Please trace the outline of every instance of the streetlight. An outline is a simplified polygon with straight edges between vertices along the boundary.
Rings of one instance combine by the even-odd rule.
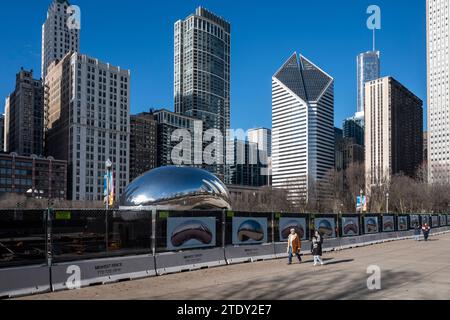
[[[108,159],[105,164],[106,170],[106,193],[106,209],[109,210],[110,196],[111,191],[110,186],[112,181],[110,180],[112,179],[111,172],[113,164],[112,163],[110,159]]]

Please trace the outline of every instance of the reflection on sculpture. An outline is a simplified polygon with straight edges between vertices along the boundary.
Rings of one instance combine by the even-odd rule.
[[[229,192],[225,185],[216,177],[212,174],[204,170],[191,167],[181,167],[170,166],[159,168],[149,171],[132,182],[126,189],[121,198],[121,207],[126,208],[153,206],[163,206],[169,210],[196,210],[231,209],[231,204]]]

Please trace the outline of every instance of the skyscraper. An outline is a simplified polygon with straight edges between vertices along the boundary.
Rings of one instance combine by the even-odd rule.
[[[258,152],[258,144],[253,142],[236,139],[234,139],[233,156],[234,154],[234,164],[230,166],[226,184],[237,186],[249,186],[258,187],[267,185],[268,179],[268,175],[262,175],[263,170],[266,166],[261,159],[261,155],[265,156],[266,152]]]
[[[20,155],[28,156],[34,154],[39,156],[43,154],[44,97],[44,89],[42,81],[33,78],[33,71],[27,71],[22,68],[16,76],[16,82],[15,89],[6,100],[5,111],[5,147],[7,152],[14,152]]]
[[[130,71],[101,62],[97,59],[76,53],[69,53],[60,61],[54,61],[49,68],[49,72],[46,78],[46,148],[49,156],[68,161],[68,197],[72,200],[103,200],[103,183],[107,159],[112,162],[115,175],[115,191],[118,198],[129,182],[130,118]]]
[[[152,113],[139,113],[141,114],[131,116],[130,145],[130,182],[146,172],[157,167],[157,124]]]
[[[268,157],[270,157],[272,152],[272,132],[270,129],[264,128],[257,128],[255,129],[250,129],[248,132],[248,138],[249,142],[257,144],[259,150],[261,150],[266,152]]]
[[[362,53],[357,56],[357,112],[356,117],[363,120],[364,118],[364,107],[365,95],[364,86],[366,82],[374,80],[380,78],[380,51],[367,51],[369,52]]]
[[[183,162],[184,158],[180,153],[174,152],[173,154],[174,148],[181,142],[177,141],[173,141],[172,136],[175,131],[179,129],[188,131],[192,138],[191,145],[191,153],[189,157],[190,166],[195,166],[195,153],[194,146],[196,137],[194,132],[196,128],[199,128],[200,134],[202,134],[202,121],[191,117],[189,117],[172,112],[165,109],[161,109],[159,110],[153,111],[153,115],[158,125],[157,130],[157,161],[158,167],[164,166],[168,166]],[[203,145],[198,156],[201,159],[203,147]],[[189,164],[183,163],[184,166]],[[198,166],[202,166],[199,163]]]
[[[47,69],[52,62],[56,60],[61,60],[68,52],[79,52],[80,46],[80,30],[75,28],[69,29],[67,22],[70,14],[67,12],[70,4],[67,0],[53,0],[48,9],[46,20],[42,27],[42,47],[41,76],[44,80],[47,74]]]
[[[175,112],[190,117],[199,119],[203,121],[205,130],[212,129],[219,129],[224,138],[230,126],[230,40],[231,27],[230,23],[199,6],[194,14],[190,15],[184,20],[180,20],[175,23],[174,40],[174,88]],[[224,176],[224,165],[208,168],[220,177]],[[222,155],[225,159],[225,151]]]
[[[422,101],[392,77],[385,77],[366,83],[365,89],[366,93],[365,98],[366,115],[365,120],[365,167],[367,179],[366,183],[368,187],[383,184],[389,183],[391,176],[400,173],[414,178],[417,168],[422,164],[423,148],[423,116]]]
[[[343,123],[343,137],[346,138],[354,138],[355,142],[356,143],[362,146],[364,145],[364,129],[362,125],[362,121],[361,120],[354,117],[346,119],[345,119]]]
[[[0,153],[4,151],[4,137],[5,123],[5,119],[4,115],[0,114]]]
[[[450,85],[449,81],[450,75],[450,53],[448,49],[450,38],[450,26],[449,22],[450,16],[449,10],[450,5],[448,0],[426,0],[427,12],[427,72],[428,94],[428,177],[430,183],[450,183]]]
[[[273,130],[272,134],[273,144],[272,152],[273,174],[273,186],[277,188],[284,188],[290,191],[290,199],[294,201],[307,198],[309,191],[309,186],[321,181],[327,172],[334,168],[335,155],[334,126],[334,79],[317,66],[303,56],[298,57],[295,52],[275,74],[272,78],[272,114]],[[322,190],[321,196],[327,196],[326,190]]]

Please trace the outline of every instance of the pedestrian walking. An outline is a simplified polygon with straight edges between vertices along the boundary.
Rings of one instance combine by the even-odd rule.
[[[291,232],[288,238],[288,245],[287,249],[288,255],[288,265],[291,265],[294,254],[296,255],[300,263],[302,262],[301,255],[300,256],[301,250],[301,241],[295,229],[291,229],[290,232]]]
[[[315,232],[312,238],[311,249],[312,254],[314,257],[314,266],[316,266],[319,264],[323,266],[324,264],[322,258],[322,250],[323,238],[318,231],[315,231]]]
[[[415,241],[419,241],[420,240],[421,228],[418,222],[416,222],[414,227],[415,231]]]
[[[423,227],[422,226],[422,230],[424,237],[425,241],[428,241],[430,231],[430,227],[428,223],[425,223]]]

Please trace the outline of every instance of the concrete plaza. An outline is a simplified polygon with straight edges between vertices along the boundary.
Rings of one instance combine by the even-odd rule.
[[[312,256],[305,256],[303,264],[288,265],[285,259],[234,265],[185,273],[175,274],[107,285],[27,297],[22,299],[62,300],[149,299],[179,299],[183,300],[196,299],[270,300],[283,299],[412,299],[450,299],[450,233],[432,238],[429,242],[408,240],[392,242],[324,254],[326,265],[322,267],[312,267]],[[375,265],[381,268],[381,290],[370,291],[367,287],[367,267]]]

